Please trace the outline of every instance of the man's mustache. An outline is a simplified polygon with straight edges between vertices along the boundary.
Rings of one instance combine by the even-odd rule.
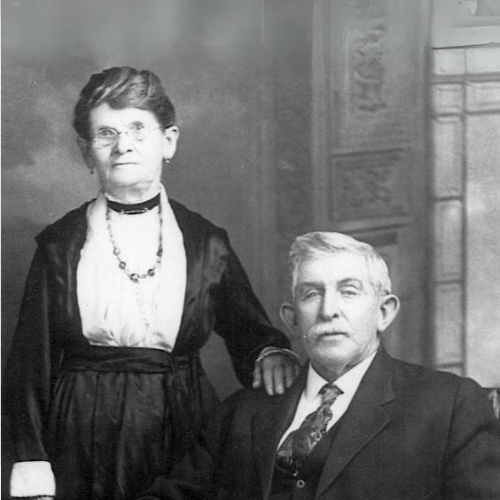
[[[343,329],[337,324],[330,322],[320,323],[312,326],[303,336],[306,338],[308,337],[319,336],[327,334],[346,334],[345,330]]]

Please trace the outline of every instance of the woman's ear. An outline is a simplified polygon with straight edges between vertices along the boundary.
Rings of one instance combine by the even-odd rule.
[[[400,304],[398,297],[394,295],[390,294],[382,297],[380,304],[378,326],[378,332],[383,332],[392,322],[396,316],[399,310]]]
[[[165,142],[164,144],[163,159],[167,161],[171,159],[174,155],[176,151],[177,143],[179,135],[179,128],[174,125],[164,130],[164,138]]]
[[[280,315],[281,319],[286,326],[289,333],[294,338],[300,335],[297,328],[297,323],[296,310],[294,304],[287,302],[281,305],[280,311]]]
[[[87,166],[90,170],[94,170],[94,167],[90,151],[90,145],[89,141],[81,137],[77,137],[77,142],[85,162]]]

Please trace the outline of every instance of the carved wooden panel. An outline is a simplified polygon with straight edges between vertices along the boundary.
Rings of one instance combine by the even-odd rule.
[[[373,149],[391,146],[394,142],[404,139],[411,127],[407,127],[407,112],[414,102],[408,93],[408,88],[416,82],[408,79],[412,70],[408,62],[415,58],[415,46],[418,36],[418,29],[410,29],[411,22],[418,20],[418,12],[412,20],[408,17],[409,2],[390,0],[354,0],[347,2],[331,2],[324,10],[330,20],[329,43],[331,58],[335,61],[328,76],[331,98],[334,105],[334,139],[336,148],[356,149],[361,145]]]
[[[275,213],[277,259],[285,259],[291,240],[300,233],[316,230],[341,231],[375,242],[390,260],[394,283],[405,304],[395,328],[388,335],[391,352],[405,359],[420,362],[424,360],[427,323],[425,295],[425,272],[428,238],[426,233],[427,195],[426,143],[424,121],[426,99],[424,79],[429,1],[397,0],[270,0],[265,7],[273,21],[267,19],[265,35],[273,40],[272,63],[269,69],[272,75],[273,134],[270,138],[274,158],[272,188]],[[286,279],[278,277],[280,290],[285,290]],[[276,268],[286,270],[281,263]]]
[[[416,129],[424,116],[424,63],[423,39],[425,26],[418,27],[420,10],[411,1],[379,0],[351,0],[347,2],[335,2],[331,0],[316,0],[315,5],[313,48],[313,158],[315,198],[315,220],[322,225],[340,222],[362,220],[380,224],[405,224],[401,217],[411,215],[409,187],[421,189],[423,175],[417,170],[424,157],[425,140],[422,130]],[[408,16],[408,10],[413,11],[413,17]]]
[[[403,297],[404,309],[388,336],[389,349],[402,358],[422,362],[426,356],[425,275],[428,238],[426,232],[427,196],[425,118],[425,78],[426,2],[419,4],[410,0],[349,0],[345,2],[330,0],[315,0],[313,22],[312,85],[312,147],[314,223],[316,227],[355,234],[362,239],[385,238],[392,233],[394,242],[384,250],[390,249],[393,276],[397,293]]]
[[[404,150],[390,150],[361,153],[356,153],[332,158],[330,171],[331,219],[341,221],[349,221],[363,219],[373,219],[384,217],[408,215],[408,206],[404,174]]]

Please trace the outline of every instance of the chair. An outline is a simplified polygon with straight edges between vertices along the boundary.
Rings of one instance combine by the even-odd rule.
[[[488,397],[492,404],[494,412],[496,417],[500,420],[500,389],[496,388],[497,389],[493,389],[489,388],[491,389],[487,389],[488,393]]]

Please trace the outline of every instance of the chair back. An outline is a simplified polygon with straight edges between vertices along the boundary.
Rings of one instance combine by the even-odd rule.
[[[492,389],[487,389],[488,393],[488,397],[492,404],[493,408],[496,418],[500,420],[500,389],[496,388]]]

